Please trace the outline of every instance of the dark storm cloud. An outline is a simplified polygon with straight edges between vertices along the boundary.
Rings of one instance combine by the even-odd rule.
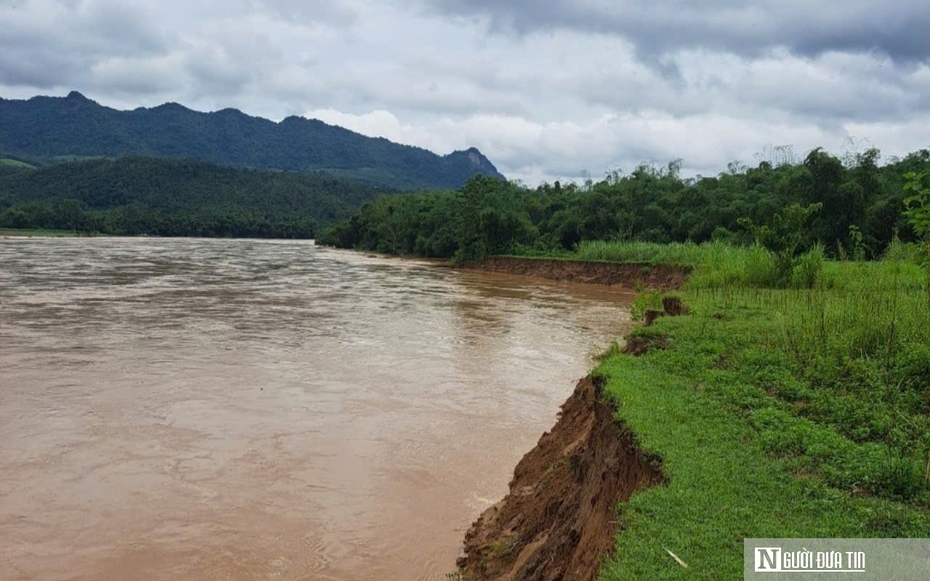
[[[882,53],[899,63],[927,60],[930,54],[930,4],[925,0],[899,0],[893,3],[856,0],[833,2],[798,0],[744,2],[729,0],[706,0],[698,3],[681,0],[633,0],[620,2],[605,0],[541,0],[533,2],[517,0],[424,0],[430,9],[447,14],[488,17],[494,30],[523,33],[560,29],[567,29],[621,36],[629,40],[646,62],[674,66],[660,58],[662,54],[683,49],[704,48],[755,57],[773,48],[784,47],[799,55],[814,56],[831,51]]]

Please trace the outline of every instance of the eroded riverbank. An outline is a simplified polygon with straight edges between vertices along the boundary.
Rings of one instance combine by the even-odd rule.
[[[596,578],[602,561],[610,555],[620,523],[615,512],[618,503],[628,500],[635,491],[666,483],[660,458],[640,450],[634,433],[616,419],[614,403],[602,395],[602,381],[590,375],[579,381],[573,394],[563,403],[557,422],[517,464],[506,497],[480,515],[464,537],[463,555],[457,560],[464,581],[526,581],[533,580],[590,581]],[[690,275],[691,268],[669,265],[620,264],[510,257],[493,257],[464,264],[463,268],[600,285],[667,290],[679,290]],[[664,311],[647,311],[648,325],[659,316],[678,316],[687,312],[678,299],[663,300]],[[623,351],[639,356],[650,349],[633,341]]]
[[[601,386],[594,378],[588,377],[578,383],[574,392],[563,405],[557,423],[517,465],[506,497],[481,515],[465,536],[465,557],[459,560],[466,580],[485,581],[499,580],[518,581],[540,580],[589,581],[595,579],[602,560],[614,544],[614,537],[619,527],[615,507],[638,490],[663,483],[665,479],[658,459],[641,452],[632,433],[616,421],[613,406],[601,396]]]
[[[604,285],[613,285],[628,289],[646,288],[666,291],[680,288],[690,275],[692,268],[688,266],[639,263],[616,263],[502,256],[493,256],[480,260],[463,263],[462,268],[467,269],[504,273],[512,275],[529,276],[557,281]]]

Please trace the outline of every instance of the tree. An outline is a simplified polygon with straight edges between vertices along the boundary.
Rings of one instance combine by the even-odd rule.
[[[854,182],[846,181],[846,169],[840,160],[819,148],[809,153],[803,164],[809,173],[809,179],[804,190],[803,203],[808,204],[821,203],[822,211],[812,220],[811,227],[814,236],[830,248],[836,251],[838,244],[848,245],[847,235],[851,224],[860,225],[864,218],[863,197],[863,189]]]
[[[794,204],[786,208],[783,213],[775,215],[769,225],[755,225],[749,218],[742,218],[739,223],[750,230],[757,244],[769,250],[774,254],[776,261],[776,284],[785,285],[789,283],[795,266],[799,249],[804,239],[807,225],[820,210],[823,204],[817,203],[805,207],[798,204]]]
[[[910,172],[904,175],[906,182],[903,189],[914,193],[904,199],[905,209],[904,214],[930,257],[930,187],[923,187],[925,173]]]

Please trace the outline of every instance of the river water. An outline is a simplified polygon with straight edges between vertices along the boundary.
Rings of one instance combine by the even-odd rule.
[[[558,407],[589,368],[592,345],[608,343],[628,327],[629,292],[451,269],[433,263],[319,248],[310,243],[244,240],[79,238],[34,239],[0,238],[0,580],[28,580],[440,580],[453,568],[464,532],[481,511],[504,495],[515,463],[554,422]]]

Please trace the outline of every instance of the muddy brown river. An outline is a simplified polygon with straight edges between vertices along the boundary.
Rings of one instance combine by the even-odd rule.
[[[592,347],[620,336],[629,324],[630,292],[451,269],[430,262],[380,257],[316,247],[306,242],[140,238],[40,239],[0,238],[0,580],[440,580],[453,569],[464,532],[481,511],[504,495],[515,463],[554,422],[557,410],[589,367]]]

